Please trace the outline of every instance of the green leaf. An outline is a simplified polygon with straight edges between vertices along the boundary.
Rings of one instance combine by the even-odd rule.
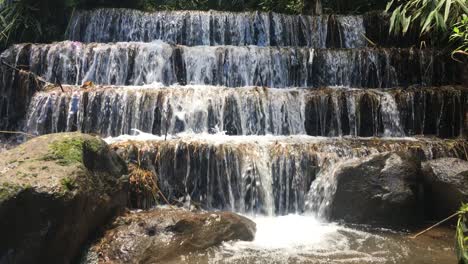
[[[452,0],[447,0],[446,3],[445,7],[444,22],[446,23],[450,14],[450,10],[452,2]]]
[[[436,16],[436,10],[432,10],[429,15],[426,19],[421,29],[421,35],[429,31],[431,23],[432,23],[432,19]]]

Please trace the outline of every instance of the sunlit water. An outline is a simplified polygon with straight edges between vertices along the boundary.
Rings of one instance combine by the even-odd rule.
[[[257,223],[257,231],[255,240],[251,242],[234,242],[224,243],[221,247],[213,248],[208,251],[182,256],[171,263],[405,263],[456,263],[455,256],[451,242],[443,239],[427,237],[423,236],[415,240],[408,238],[408,234],[381,229],[372,229],[361,227],[353,228],[333,223],[321,222],[310,216],[289,215],[277,217],[259,217],[251,218]]]

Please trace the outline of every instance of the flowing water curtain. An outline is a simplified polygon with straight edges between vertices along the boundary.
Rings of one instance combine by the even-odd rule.
[[[327,48],[327,36],[336,28],[329,28],[328,16],[294,16],[277,13],[258,13],[248,12],[240,13],[213,11],[208,12],[188,11],[160,11],[151,13],[127,9],[94,9],[96,10],[77,11],[71,19],[68,31],[68,39],[87,42],[147,41],[161,40],[168,43],[192,46],[201,45],[224,45],[245,46],[249,45],[268,46],[303,46],[315,48]],[[336,43],[336,47],[366,47],[360,32],[364,31],[363,18],[359,16],[334,16],[336,27],[341,33],[342,41]],[[113,21],[113,23],[106,23],[106,21]],[[168,20],[172,23],[163,23]]]
[[[25,124],[25,130],[33,134],[43,134],[77,130],[89,133],[96,133],[106,136],[118,136],[124,134],[131,134],[133,128],[157,135],[184,133],[218,133],[223,132],[229,135],[304,135],[337,137],[349,135],[358,136],[409,136],[421,134],[450,138],[466,135],[466,120],[468,91],[462,87],[443,87],[420,89],[391,89],[387,91],[373,90],[319,89],[315,90],[297,89],[231,88],[215,87],[190,87],[156,88],[119,88],[115,87],[82,91],[76,90],[72,93],[61,93],[60,91],[36,93],[31,101]],[[97,111],[102,115],[94,115]]]
[[[231,87],[254,86],[266,86],[272,88],[337,86],[378,88],[404,86],[411,84],[419,84],[427,86],[458,82],[461,77],[461,65],[451,63],[450,58],[438,56],[431,50],[401,49],[321,49],[278,47],[270,47],[200,46],[192,47],[168,45],[160,42],[144,43],[137,42],[104,44],[96,43],[82,43],[68,41],[51,44],[29,44],[15,45],[3,53],[2,57],[11,63],[20,63],[53,83],[57,75],[64,84],[81,84],[90,80],[97,84],[120,85],[141,85],[159,83],[166,85],[177,84],[187,84],[222,85]],[[44,55],[49,63],[45,64]]]

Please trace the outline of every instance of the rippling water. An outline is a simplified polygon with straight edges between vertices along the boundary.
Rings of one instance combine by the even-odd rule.
[[[453,245],[453,236],[450,230],[437,230],[426,236],[419,237],[415,240],[409,239],[407,233],[381,229],[371,229],[363,227],[348,227],[335,223],[323,223],[310,216],[288,215],[277,217],[256,217],[252,218],[257,224],[257,232],[255,240],[251,242],[229,242],[218,248],[213,248],[206,252],[201,252],[181,257],[171,263],[322,263],[400,263],[404,264],[441,263],[456,263]]]

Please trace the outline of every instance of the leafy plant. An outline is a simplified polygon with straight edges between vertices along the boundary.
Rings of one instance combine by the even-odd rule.
[[[468,260],[468,208],[468,204],[463,204],[459,211],[459,217],[457,225],[456,235],[457,239],[457,247],[456,249],[459,262],[460,263],[468,264]]]
[[[457,47],[454,51],[453,54],[457,53],[461,53],[467,55],[468,51],[468,15],[464,14],[462,17],[462,20],[454,25],[452,34],[450,37],[450,41],[456,43]]]
[[[468,14],[468,6],[466,0],[393,0],[388,3],[386,10],[388,11],[392,10],[392,13],[390,21],[390,32],[394,34],[406,34],[412,25],[418,27],[421,35],[434,33],[440,35],[443,39],[449,31],[461,20],[463,14]]]
[[[27,4],[23,1],[14,1],[10,3],[2,3],[2,8],[0,11],[0,45],[4,46],[8,45],[17,39],[24,39],[26,34],[30,34],[33,32],[38,35],[42,35],[42,26],[40,22],[37,18],[35,14],[38,10],[36,6]]]

